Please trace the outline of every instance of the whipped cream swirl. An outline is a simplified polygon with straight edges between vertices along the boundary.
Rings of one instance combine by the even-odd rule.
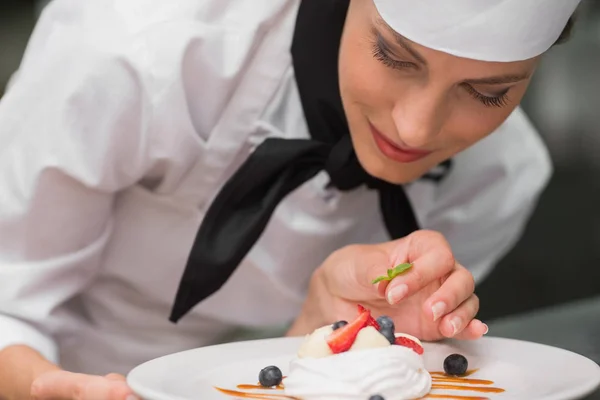
[[[377,394],[382,396],[387,400],[405,400],[423,397],[431,391],[431,376],[425,368],[422,357],[407,347],[394,345],[390,346],[366,349],[359,349],[325,357],[314,358],[310,357],[297,358],[291,362],[289,375],[284,381],[286,395],[297,397],[307,400],[321,400],[358,399],[363,400]]]

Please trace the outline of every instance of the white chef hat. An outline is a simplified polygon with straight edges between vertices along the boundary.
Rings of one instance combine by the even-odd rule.
[[[408,39],[426,47],[445,52],[456,56],[485,61],[507,62],[528,59],[541,54],[550,48],[556,41],[581,0],[373,0],[382,18],[392,29]]]

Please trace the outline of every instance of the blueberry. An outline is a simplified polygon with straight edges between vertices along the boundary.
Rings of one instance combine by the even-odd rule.
[[[386,316],[380,316],[376,320],[381,330],[382,329],[390,329],[395,332],[395,326],[393,321],[390,317]]]
[[[369,397],[369,400],[385,400],[383,396],[379,395],[373,395]]]
[[[381,327],[380,332],[392,345],[395,344],[395,337],[394,330],[392,329],[386,328],[382,328]]]
[[[444,370],[448,375],[458,376],[463,375],[466,373],[468,366],[468,361],[463,355],[459,354],[451,354],[445,359],[443,364]]]
[[[262,387],[272,387],[281,384],[283,376],[281,371],[278,367],[274,366],[267,366],[260,371],[259,376],[259,381]]]
[[[335,322],[332,326],[333,330],[336,330],[348,324],[348,322],[343,320]]]

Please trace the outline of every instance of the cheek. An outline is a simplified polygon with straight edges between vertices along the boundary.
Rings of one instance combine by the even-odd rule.
[[[372,53],[371,44],[367,38],[349,35],[342,44],[339,63],[340,83],[340,87],[343,103],[347,106],[349,111],[354,107],[359,107],[363,109],[382,109],[393,102],[385,98],[386,89],[386,80],[378,61],[373,58]]]
[[[486,137],[498,128],[514,110],[516,106],[508,106],[500,108],[487,108],[473,101],[475,103],[473,107],[467,106],[455,111],[447,122],[444,130],[447,133],[443,141],[452,142],[455,151],[459,151],[472,145],[476,142]]]
[[[506,120],[519,104],[526,90],[526,85],[516,88],[510,97],[509,103],[503,107],[486,107],[475,100],[469,99],[461,99],[460,106],[455,109],[445,126],[445,139],[454,143],[459,150],[463,149],[486,137],[493,132]]]

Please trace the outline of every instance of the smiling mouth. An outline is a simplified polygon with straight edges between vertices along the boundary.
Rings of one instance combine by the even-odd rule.
[[[427,151],[409,148],[399,145],[391,141],[380,132],[371,124],[369,124],[371,129],[372,135],[375,143],[383,155],[397,162],[406,163],[414,162],[423,158],[432,153],[431,151]]]

